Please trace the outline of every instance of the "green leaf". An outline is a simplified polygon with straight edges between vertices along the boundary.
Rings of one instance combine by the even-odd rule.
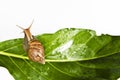
[[[0,66],[6,67],[10,72],[16,80],[115,80],[120,77],[120,36],[115,36],[105,35],[97,36],[94,30],[71,28],[70,29],[66,28],[60,30],[53,34],[45,34],[36,36],[36,37],[43,45],[45,49],[45,59],[46,63],[45,65],[38,63],[30,61],[27,56],[27,53],[25,53],[22,47],[23,39],[16,39],[0,42]]]

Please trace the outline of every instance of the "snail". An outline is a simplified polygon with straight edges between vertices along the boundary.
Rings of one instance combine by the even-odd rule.
[[[44,49],[41,43],[42,42],[40,42],[31,34],[30,29],[33,23],[33,21],[30,26],[26,29],[22,28],[23,27],[16,25],[23,30],[25,36],[24,37],[23,47],[26,52],[27,52],[29,59],[35,62],[42,63],[40,64],[45,64],[44,51]]]

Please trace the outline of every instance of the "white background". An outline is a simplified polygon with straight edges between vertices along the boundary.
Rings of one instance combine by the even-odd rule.
[[[24,26],[22,27],[26,28],[29,26],[33,19],[34,19],[34,21],[31,31],[34,35],[46,33],[51,33],[56,31],[62,28],[66,28],[66,27],[70,28],[71,27],[92,29],[96,31],[98,35],[99,34],[102,34],[100,33],[115,35],[120,35],[120,0],[0,0],[0,41],[21,37],[23,37],[23,34],[21,29],[16,26],[17,25]],[[7,70],[1,67],[0,68],[0,80],[14,80],[9,74]]]

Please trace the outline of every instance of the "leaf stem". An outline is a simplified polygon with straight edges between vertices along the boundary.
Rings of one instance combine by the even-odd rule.
[[[69,59],[58,60],[52,59],[53,60],[49,59],[45,59],[45,62],[69,62],[82,61],[88,60],[97,59],[98,57],[93,57],[93,58],[79,59],[75,59],[69,60],[71,59],[67,60]],[[29,58],[27,56],[19,55],[14,54],[2,51],[0,51],[0,55],[11,57],[13,57],[21,59],[25,59],[29,60]],[[103,56],[99,56],[100,59],[101,58],[106,56],[110,56],[109,55],[105,55]]]
[[[12,57],[23,59],[28,59],[28,57],[20,55],[13,54],[1,51],[0,50],[0,55],[2,55]]]

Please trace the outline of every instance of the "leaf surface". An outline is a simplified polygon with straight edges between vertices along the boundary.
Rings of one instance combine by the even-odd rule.
[[[43,45],[45,49],[45,58],[46,64],[44,65],[34,62],[30,61],[27,56],[27,53],[25,53],[22,47],[23,39],[16,39],[0,42],[0,66],[6,67],[10,72],[16,80],[114,80],[120,77],[120,58],[119,60],[120,54],[120,37],[118,36],[103,35],[99,36],[96,35],[95,31],[86,29],[81,29],[73,28],[67,29],[69,28],[65,28],[58,31],[53,34],[49,34],[37,35],[36,37]]]

